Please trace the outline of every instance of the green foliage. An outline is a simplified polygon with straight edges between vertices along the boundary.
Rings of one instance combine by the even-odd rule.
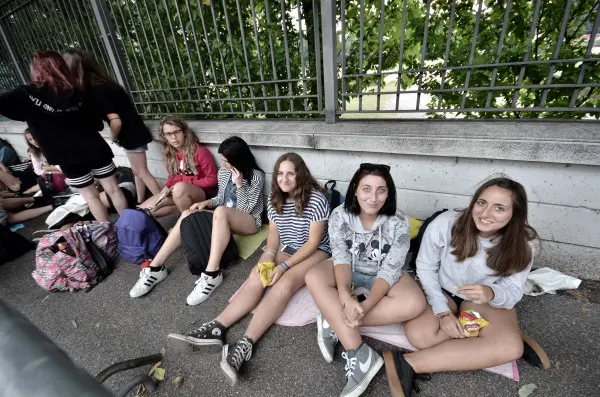
[[[468,82],[468,88],[487,87],[518,86],[520,73],[524,71],[522,85],[542,85],[551,80],[551,84],[576,84],[583,64],[573,62],[555,63],[551,74],[551,64],[538,64],[529,66],[513,65],[445,70],[441,69],[445,58],[452,4],[452,0],[440,0],[426,1],[408,0],[402,64],[401,87],[407,89],[420,83],[422,90],[460,89],[452,92],[435,93],[427,105],[429,109],[456,109],[505,108],[515,106],[520,107],[568,107],[574,94],[577,107],[599,107],[600,101],[596,87],[577,90],[571,88],[478,90],[460,91]],[[498,50],[507,3],[506,0],[481,0],[482,4],[476,42],[473,48],[473,65],[523,62],[530,43],[529,61],[552,60],[556,49],[567,1],[542,0],[538,21],[531,44],[529,38],[536,1],[512,1],[499,57]],[[367,87],[380,84],[378,70],[380,11],[382,1],[364,0],[364,13],[358,0],[346,1],[346,74],[371,73],[366,77],[348,78],[345,83],[346,91],[358,94]],[[475,29],[479,0],[457,0],[447,62],[448,68],[469,65]],[[557,59],[562,60],[585,58],[586,48],[579,38],[594,21],[600,0],[575,0],[569,14],[566,32]],[[399,70],[404,1],[388,1],[385,7],[383,59],[381,71]],[[586,114],[582,112],[551,111],[539,113],[520,111],[500,112],[462,112],[457,114],[467,118],[582,118]],[[600,69],[597,62],[588,62],[582,83],[588,84],[600,82]],[[426,52],[424,66],[429,69],[421,74],[403,72],[422,68],[422,46],[426,24],[426,6],[430,4]],[[364,15],[362,60],[360,56],[360,15]],[[430,112],[430,117],[445,117],[443,113]],[[541,104],[545,94],[545,105]]]

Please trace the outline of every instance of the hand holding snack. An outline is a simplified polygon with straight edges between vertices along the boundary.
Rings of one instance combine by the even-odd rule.
[[[465,337],[464,335],[462,326],[459,321],[450,311],[446,313],[441,313],[437,315],[440,317],[440,327],[445,334],[454,339],[460,339]]]
[[[274,262],[260,262],[257,267],[258,273],[259,276],[263,285],[263,287],[266,287],[271,281],[270,277],[269,277],[275,268],[275,266],[276,266]]]
[[[487,303],[493,300],[495,296],[494,292],[489,286],[483,285],[475,284],[473,285],[466,285],[459,287],[456,291],[457,293],[468,297],[472,302],[478,304],[482,304]]]
[[[460,323],[463,328],[464,336],[469,337],[474,337],[478,336],[481,328],[489,324],[489,322],[482,318],[479,313],[471,310],[461,311],[459,318]]]

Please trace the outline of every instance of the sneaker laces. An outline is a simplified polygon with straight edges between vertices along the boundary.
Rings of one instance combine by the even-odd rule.
[[[187,333],[186,336],[197,337],[198,337],[203,333],[211,328],[216,324],[215,319],[211,321],[203,324],[198,328]]]
[[[242,339],[235,343],[233,350],[229,354],[227,360],[231,366],[238,370],[244,361],[248,361],[251,357],[252,351],[252,344],[245,339]]]
[[[345,377],[348,378],[354,374],[354,370],[356,367],[357,359],[356,355],[355,357],[349,357],[348,353],[346,352],[342,352],[342,357],[347,360],[346,361],[345,369],[346,371]]]

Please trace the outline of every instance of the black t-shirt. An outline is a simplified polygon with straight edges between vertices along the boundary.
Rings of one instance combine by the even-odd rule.
[[[93,103],[86,94],[75,90],[69,90],[55,92],[48,87],[37,87],[28,85],[0,95],[0,114],[11,119],[27,122],[32,128],[32,132],[49,164],[58,165],[99,165],[105,163],[109,163],[114,156],[109,146],[99,133],[103,128],[102,120],[98,116]]]
[[[111,85],[106,84],[92,87],[91,91],[93,98],[102,114],[101,117],[105,119],[107,114],[112,113],[119,114],[122,125],[120,133],[118,137],[119,143],[126,149],[134,149],[144,145],[152,141],[152,137],[150,132],[139,115],[134,105],[122,87],[115,85]]]

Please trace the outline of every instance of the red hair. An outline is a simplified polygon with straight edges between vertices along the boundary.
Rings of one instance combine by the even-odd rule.
[[[74,89],[73,78],[62,56],[56,52],[52,51],[38,51],[33,57],[30,65],[31,77],[31,83],[39,87],[49,86],[53,91],[64,90],[70,90]]]

